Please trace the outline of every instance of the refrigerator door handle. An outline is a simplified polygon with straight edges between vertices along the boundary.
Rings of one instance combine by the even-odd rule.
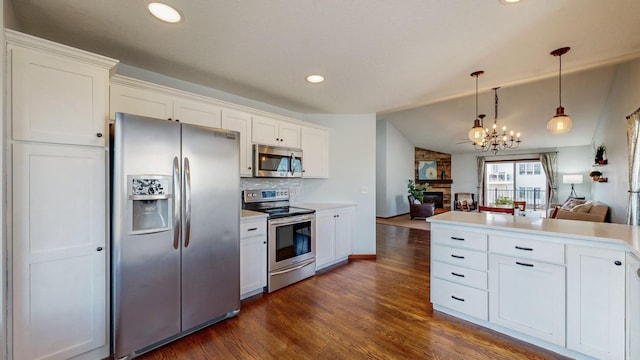
[[[180,195],[181,191],[180,180],[180,174],[179,161],[178,157],[174,157],[173,164],[173,179],[174,209],[174,240],[173,245],[175,249],[179,249],[179,241],[181,232],[180,221],[180,210],[181,202]]]
[[[185,180],[184,178],[185,190],[184,194],[185,200],[185,233],[184,248],[188,247],[190,238],[191,218],[191,192],[190,169],[189,160],[186,156],[184,159],[184,172]]]

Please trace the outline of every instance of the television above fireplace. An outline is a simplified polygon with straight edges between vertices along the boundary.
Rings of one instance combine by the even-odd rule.
[[[443,192],[423,192],[423,203],[435,203],[437,209],[438,208],[444,208],[444,196]]]

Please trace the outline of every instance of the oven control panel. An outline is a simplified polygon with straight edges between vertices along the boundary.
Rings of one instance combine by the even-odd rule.
[[[280,201],[289,200],[289,189],[265,189],[261,190],[244,190],[244,202],[247,203],[259,202],[274,201]]]

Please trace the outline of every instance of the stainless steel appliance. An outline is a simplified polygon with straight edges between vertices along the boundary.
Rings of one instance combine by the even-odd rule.
[[[250,210],[266,212],[268,216],[268,272],[267,291],[271,292],[311,276],[315,275],[315,210],[289,206],[289,189],[266,189],[264,190],[245,190],[243,197],[243,207]]]
[[[115,123],[111,128],[111,142],[112,210],[111,214],[112,326],[112,356],[117,359],[133,357],[218,321],[237,314],[240,308],[239,289],[239,223],[240,203],[236,194],[240,191],[239,158],[239,135],[235,132],[196,126],[170,121],[117,113]]]
[[[303,154],[301,149],[262,145],[254,144],[254,153],[253,157],[254,161],[254,177],[287,177],[289,178],[302,177],[302,156]]]

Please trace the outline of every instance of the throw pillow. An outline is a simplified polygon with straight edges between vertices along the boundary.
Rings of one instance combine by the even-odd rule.
[[[414,204],[421,204],[421,202],[420,201],[416,199],[415,201],[414,199]]]
[[[560,207],[564,210],[570,210],[576,206],[579,205],[586,203],[586,200],[582,199],[570,198],[565,201],[565,203]]]
[[[586,203],[578,205],[572,208],[570,211],[578,213],[589,213],[589,212],[593,206],[593,203],[591,202],[586,202]]]

